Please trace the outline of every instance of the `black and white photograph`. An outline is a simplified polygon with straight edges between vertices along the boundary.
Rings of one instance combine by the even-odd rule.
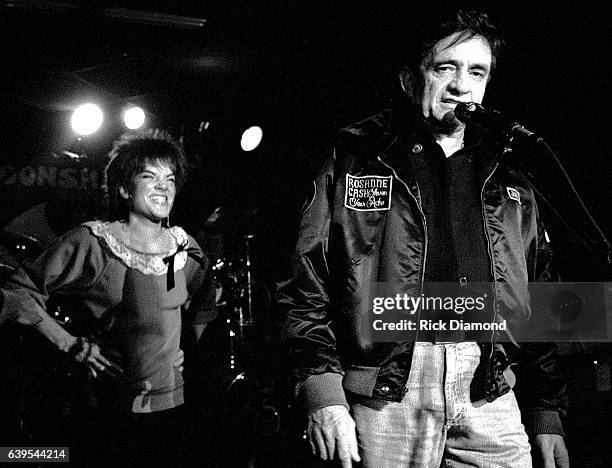
[[[158,1],[124,0],[0,0],[0,123],[0,463],[83,467],[356,468],[606,468],[611,465],[612,343],[612,159],[605,144],[612,119],[612,16],[602,2],[309,1],[267,0]]]

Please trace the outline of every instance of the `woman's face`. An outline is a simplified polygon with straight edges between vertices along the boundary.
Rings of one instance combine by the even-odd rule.
[[[176,182],[174,172],[167,164],[160,162],[147,162],[142,172],[139,173],[132,179],[130,193],[132,203],[129,206],[130,211],[156,222],[164,219],[168,217],[173,205],[176,193]]]

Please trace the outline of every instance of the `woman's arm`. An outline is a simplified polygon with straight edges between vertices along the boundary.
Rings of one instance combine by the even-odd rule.
[[[68,295],[74,294],[82,297],[96,281],[104,266],[103,254],[97,241],[84,226],[70,231],[55,242],[29,267],[24,266],[17,269],[3,287],[2,316],[11,317],[13,321],[23,325],[34,327],[61,351],[68,353],[77,361],[87,364],[94,376],[113,364],[101,355],[99,345],[84,337],[75,337],[60,325],[46,310],[47,303],[50,294],[56,292]]]

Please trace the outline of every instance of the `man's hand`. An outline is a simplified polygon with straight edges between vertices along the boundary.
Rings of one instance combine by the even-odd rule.
[[[535,467],[550,468],[569,468],[569,458],[563,437],[556,434],[537,434],[532,440],[532,456]]]
[[[179,348],[179,350],[176,358],[174,362],[174,367],[176,368],[181,372],[183,372],[184,368],[183,366],[184,362],[184,354],[183,350]]]
[[[358,454],[358,448],[354,421],[345,406],[340,405],[334,405],[322,408],[310,415],[307,431],[313,455],[317,455],[324,460],[330,460],[334,459],[337,452],[337,457],[341,460],[343,468],[348,468],[352,466],[352,461],[359,462],[360,458]]]

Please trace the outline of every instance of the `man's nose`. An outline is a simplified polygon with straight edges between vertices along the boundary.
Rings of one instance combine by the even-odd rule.
[[[458,94],[465,94],[470,91],[469,82],[469,78],[467,72],[459,70],[458,69],[453,78],[449,84],[450,88]]]

